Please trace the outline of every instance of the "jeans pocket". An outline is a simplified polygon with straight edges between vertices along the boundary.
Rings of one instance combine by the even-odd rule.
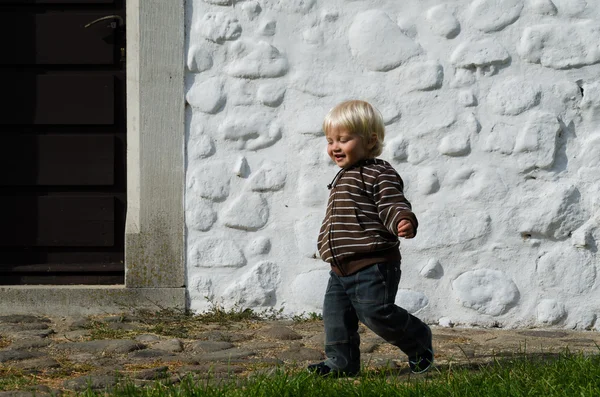
[[[379,265],[373,265],[356,273],[355,278],[355,292],[356,300],[360,303],[384,303],[386,296],[386,277],[380,270]]]

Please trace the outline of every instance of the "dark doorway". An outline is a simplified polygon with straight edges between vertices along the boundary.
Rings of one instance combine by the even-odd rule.
[[[125,0],[0,0],[0,39],[4,47],[0,54],[0,94],[2,100],[0,112],[0,285],[122,284],[124,280],[124,235],[126,200]]]

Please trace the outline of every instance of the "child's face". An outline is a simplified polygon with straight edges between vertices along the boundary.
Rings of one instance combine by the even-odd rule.
[[[327,152],[331,159],[341,168],[346,168],[351,166],[359,161],[368,157],[369,149],[363,140],[359,135],[353,134],[344,129],[338,128],[334,128],[327,133],[326,138],[328,143],[327,146]]]

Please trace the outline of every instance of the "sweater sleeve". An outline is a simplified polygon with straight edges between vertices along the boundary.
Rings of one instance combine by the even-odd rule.
[[[377,176],[373,189],[374,200],[381,220],[385,226],[392,234],[397,236],[397,226],[400,220],[405,219],[409,220],[412,224],[416,236],[418,225],[418,221],[415,215],[412,211],[412,206],[403,194],[403,181],[396,171],[392,169],[386,169]]]

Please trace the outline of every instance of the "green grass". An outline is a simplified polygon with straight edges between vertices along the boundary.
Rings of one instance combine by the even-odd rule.
[[[525,357],[496,361],[492,364],[471,368],[467,367],[457,368],[452,366],[434,370],[426,376],[407,376],[392,372],[368,372],[357,378],[327,379],[319,378],[303,371],[294,373],[277,370],[274,374],[257,376],[239,382],[195,381],[188,377],[177,385],[165,386],[158,383],[151,387],[136,387],[129,383],[122,386],[107,394],[88,391],[82,394],[86,397],[105,396],[123,397],[204,396],[210,397],[217,396],[231,397],[246,396],[264,397],[297,396],[317,397],[350,396],[364,397],[371,396],[415,396],[440,397],[457,396],[498,397],[541,396],[546,397],[561,396],[600,396],[600,355],[586,356],[582,354],[567,354],[541,357]]]

